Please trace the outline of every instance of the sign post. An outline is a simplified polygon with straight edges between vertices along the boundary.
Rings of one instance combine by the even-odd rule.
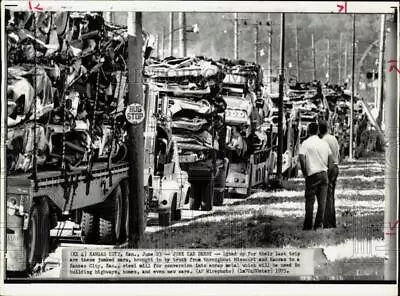
[[[144,229],[144,180],[143,176],[144,170],[144,131],[143,122],[144,118],[142,73],[143,63],[143,56],[142,49],[143,45],[142,28],[142,16],[141,12],[128,12],[128,49],[129,53],[128,62],[128,77],[129,86],[128,105],[125,112],[125,116],[128,124],[128,157],[130,169],[129,174],[129,224],[128,247],[133,248],[139,248],[143,239]]]

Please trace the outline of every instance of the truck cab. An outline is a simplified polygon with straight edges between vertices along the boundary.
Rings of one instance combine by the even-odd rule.
[[[189,202],[191,190],[187,172],[183,171],[181,167],[176,140],[171,131],[171,124],[168,107],[168,99],[160,94],[152,88],[151,83],[145,84],[145,107],[146,113],[145,134],[145,170],[144,177],[146,192],[148,193],[149,207],[149,211],[158,213],[160,226],[168,226],[172,221],[181,220],[181,211],[185,203]]]

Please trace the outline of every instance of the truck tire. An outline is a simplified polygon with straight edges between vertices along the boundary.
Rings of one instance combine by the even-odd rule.
[[[203,182],[202,187],[202,193],[201,210],[206,211],[211,211],[213,206],[214,190],[214,179],[212,176],[211,179],[207,181]]]
[[[297,178],[298,176],[299,169],[299,165],[297,164],[292,170],[291,174],[291,178]]]
[[[287,179],[291,178],[292,173],[292,169],[290,166],[282,175],[284,180],[289,180]]]
[[[81,228],[81,239],[82,243],[87,244],[96,244],[98,239],[97,235],[98,233],[98,228],[99,222],[98,217],[96,217],[94,213],[84,210],[82,211]]]
[[[193,182],[195,181],[191,182],[192,193],[191,194],[189,197],[189,206],[190,210],[199,210],[201,204],[202,190],[201,182]]]
[[[116,244],[120,239],[121,235],[123,210],[122,201],[123,200],[120,186],[117,186],[104,203],[101,207],[99,221],[99,244]]]
[[[159,226],[164,226],[162,227],[169,226],[171,223],[171,212],[169,211],[167,212],[165,212],[159,213]]]
[[[148,186],[144,186],[144,195],[145,193],[144,200],[144,214],[143,212],[144,218],[144,229],[146,228],[149,218],[150,207],[150,203],[153,197],[153,191],[152,184],[149,182]]]
[[[27,264],[28,272],[32,271],[36,264],[40,263],[48,256],[50,247],[50,220],[49,209],[47,203],[41,202],[43,203],[36,203],[32,208],[29,220],[26,242],[27,244]]]
[[[214,196],[213,205],[216,206],[222,206],[225,199],[228,193],[225,189],[224,191],[216,191],[214,192]]]
[[[177,221],[181,220],[181,209],[177,209],[177,198],[176,194],[173,198],[171,206],[171,220],[173,221]]]
[[[42,226],[41,230],[42,234],[42,259],[44,260],[49,255],[50,247],[50,227],[51,223],[50,214],[50,210],[47,202],[44,201],[41,205],[42,211],[42,215],[41,217],[42,221]]]
[[[129,186],[127,181],[122,181],[120,186],[121,186],[122,195],[123,203],[123,212],[122,221],[121,226],[122,224],[120,240],[119,242],[124,242],[128,240],[129,234]]]
[[[26,240],[27,246],[27,267],[29,273],[33,269],[36,264],[42,262],[42,238],[41,234],[42,222],[41,215],[42,217],[42,212],[40,206],[34,205],[30,213],[29,222]]]

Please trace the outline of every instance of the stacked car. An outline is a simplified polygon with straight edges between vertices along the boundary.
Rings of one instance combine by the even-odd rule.
[[[225,121],[227,125],[227,155],[229,159],[229,168],[226,183],[227,192],[241,195],[249,193],[255,186],[266,185],[268,174],[268,153],[267,144],[268,140],[266,135],[262,129],[263,120],[268,110],[263,94],[262,75],[261,67],[257,64],[246,62],[242,60],[237,61],[221,60],[224,65],[225,78],[222,85],[224,101],[228,104],[225,113]]]
[[[7,142],[8,172],[26,172],[32,169],[35,157],[38,168],[59,167],[64,164],[70,169],[94,160],[111,158],[115,161],[122,161],[127,153],[124,144],[124,121],[122,116],[127,90],[127,32],[125,28],[106,23],[100,13],[43,12],[39,13],[15,12],[9,15],[7,30],[8,34],[8,74],[7,78],[8,120],[8,137]]]
[[[188,197],[191,209],[211,210],[213,204],[221,205],[225,186],[225,170],[227,163],[225,156],[225,132],[224,113],[226,104],[220,93],[220,85],[223,78],[223,74],[221,65],[212,60],[201,57],[193,57],[175,58],[171,57],[163,60],[152,59],[145,68],[145,75],[149,77],[149,86],[159,99],[160,103],[168,107],[158,111],[168,126],[178,149],[180,165],[184,171],[188,173],[191,186],[191,193]]]

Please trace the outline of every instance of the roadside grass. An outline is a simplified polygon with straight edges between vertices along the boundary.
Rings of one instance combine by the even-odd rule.
[[[317,231],[303,231],[302,226],[304,215],[304,198],[303,194],[304,182],[298,179],[285,181],[283,190],[256,193],[250,197],[219,208],[212,213],[198,216],[186,225],[174,225],[146,235],[145,248],[220,248],[224,249],[233,248],[323,248],[327,255],[328,261],[320,266],[315,266],[315,275],[303,280],[382,280],[384,260],[382,252],[376,252],[374,248],[383,245],[384,187],[384,179],[378,163],[368,163],[364,170],[355,170],[349,169],[341,170],[337,185],[336,206],[337,227],[333,229],[325,229]]]

